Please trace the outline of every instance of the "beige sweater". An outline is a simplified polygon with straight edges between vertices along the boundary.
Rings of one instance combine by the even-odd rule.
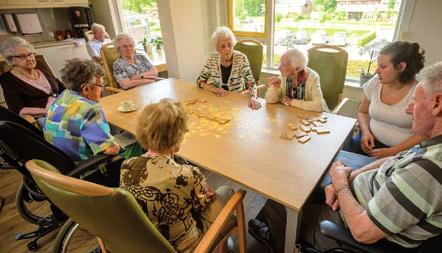
[[[307,68],[308,73],[308,77],[306,82],[305,95],[304,100],[292,99],[289,105],[305,110],[319,112],[328,112],[329,110],[325,101],[323,97],[322,92],[320,85],[320,79],[318,74],[314,70]],[[265,95],[266,103],[276,103],[281,102],[286,93],[287,89],[287,77],[279,76],[281,80],[281,84],[279,88],[272,86],[269,87]]]

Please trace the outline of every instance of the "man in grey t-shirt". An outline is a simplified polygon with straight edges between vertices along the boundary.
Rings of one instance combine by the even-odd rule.
[[[406,111],[413,117],[413,131],[420,136],[427,137],[428,141],[423,142],[407,151],[402,152],[393,157],[381,159],[367,165],[357,170],[353,170],[342,162],[338,161],[333,164],[330,170],[332,183],[325,188],[326,205],[305,206],[302,211],[304,220],[301,235],[302,240],[322,251],[334,248],[339,248],[339,244],[335,241],[322,235],[319,231],[318,225],[321,220],[328,219],[348,227],[355,240],[361,243],[370,244],[383,239],[407,248],[413,248],[419,246],[424,241],[441,233],[442,229],[442,74],[442,61],[424,69],[420,75],[422,79],[415,90],[412,101],[408,106]],[[255,219],[249,221],[249,231],[261,241],[267,242],[275,251],[280,252],[284,246],[285,231],[281,228],[285,227],[285,208],[273,201],[268,201]]]

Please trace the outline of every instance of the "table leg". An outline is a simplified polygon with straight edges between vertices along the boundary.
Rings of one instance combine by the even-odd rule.
[[[299,213],[296,211],[290,208],[286,207],[287,217],[285,243],[285,253],[289,253],[298,252],[298,251],[295,247],[298,240],[298,217]]]

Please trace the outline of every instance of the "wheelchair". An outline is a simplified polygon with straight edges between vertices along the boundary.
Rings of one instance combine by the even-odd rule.
[[[67,220],[67,216],[54,205],[50,203],[50,212],[45,214],[33,212],[29,207],[32,203],[48,201],[46,197],[42,193],[25,167],[25,163],[32,159],[41,159],[57,165],[61,173],[67,175],[99,183],[104,183],[103,178],[107,175],[102,173],[108,163],[115,162],[113,156],[101,154],[76,164],[64,153],[44,139],[43,134],[40,130],[19,116],[0,106],[0,156],[8,165],[21,173],[23,177],[23,179],[16,193],[16,206],[19,213],[23,219],[39,227],[34,231],[16,234],[16,240],[32,239],[27,246],[29,250],[34,251],[38,250],[38,240],[45,235],[58,228]]]

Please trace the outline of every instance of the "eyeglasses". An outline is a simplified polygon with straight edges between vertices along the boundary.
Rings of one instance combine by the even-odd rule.
[[[96,86],[102,88],[106,87],[105,86],[104,84],[88,83],[85,83],[81,85],[81,89],[82,88],[87,85],[91,85]]]
[[[12,58],[19,58],[21,60],[25,60],[29,57],[32,57],[32,59],[35,55],[35,53],[31,52],[31,53],[23,55],[13,55],[9,57]]]

